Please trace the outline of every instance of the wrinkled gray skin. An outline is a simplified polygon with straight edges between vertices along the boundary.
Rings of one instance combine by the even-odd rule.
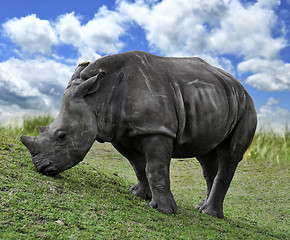
[[[82,161],[95,140],[102,142],[111,142],[116,149],[129,160],[135,171],[138,181],[136,185],[131,188],[132,193],[142,198],[151,200],[149,206],[167,214],[176,212],[177,207],[170,189],[169,168],[171,158],[187,158],[196,157],[201,164],[207,187],[207,199],[196,207],[199,211],[216,217],[223,218],[223,202],[237,166],[251,142],[256,128],[256,113],[251,97],[239,82],[229,74],[208,64],[199,58],[167,58],[155,56],[144,52],[135,51],[126,53],[103,57],[92,63],[85,63],[78,66],[73,75],[63,96],[62,105],[59,115],[53,123],[46,127],[41,127],[39,136],[32,138],[25,136],[21,136],[21,140],[30,151],[37,170],[46,175],[54,175],[58,174]]]

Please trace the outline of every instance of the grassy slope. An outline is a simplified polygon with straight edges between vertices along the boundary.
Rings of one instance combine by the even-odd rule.
[[[2,129],[0,135],[0,239],[285,239],[289,238],[289,181],[289,137],[283,142],[285,149],[279,147],[280,154],[279,161],[266,158],[262,161],[259,157],[261,151],[261,140],[257,136],[253,145],[246,155],[247,159],[241,162],[239,166],[224,204],[225,218],[221,220],[201,214],[192,207],[203,199],[205,192],[205,185],[199,164],[194,159],[185,161],[173,160],[171,170],[172,190],[179,208],[176,215],[164,215],[150,208],[147,202],[131,195],[128,190],[135,181],[134,174],[128,162],[108,144],[95,144],[87,156],[84,162],[54,178],[45,176],[36,172],[28,152],[19,142],[17,134],[11,134],[11,129],[6,131]],[[267,146],[272,150],[262,150],[274,152],[274,146]]]

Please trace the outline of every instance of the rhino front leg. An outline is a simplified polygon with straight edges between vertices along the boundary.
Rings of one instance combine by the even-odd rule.
[[[118,143],[113,143],[113,146],[124,156],[128,159],[134,170],[138,181],[138,183],[131,187],[130,191],[135,195],[142,198],[147,200],[151,200],[152,196],[145,170],[146,166],[146,159],[144,154],[142,154],[135,149],[126,147]]]
[[[146,174],[152,194],[152,199],[149,205],[154,208],[163,213],[169,214],[177,212],[177,206],[174,199],[170,189],[169,169],[173,146],[172,139],[166,136],[162,135],[154,135],[152,136],[146,136],[142,137],[141,143],[142,147],[142,151],[145,155],[146,159]]]

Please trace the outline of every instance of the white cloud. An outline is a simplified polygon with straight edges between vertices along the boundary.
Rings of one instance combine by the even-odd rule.
[[[82,37],[80,17],[75,16],[74,12],[60,16],[56,23],[56,30],[59,36],[61,41],[66,44],[70,44],[76,47],[80,47],[82,43],[81,38]]]
[[[183,55],[191,54],[196,51],[201,52],[206,46],[205,36],[206,34],[206,30],[202,24],[203,23],[202,19],[205,14],[204,11],[200,11],[201,5],[207,5],[205,1],[200,1],[197,5],[197,1],[188,1],[190,0],[183,1],[165,0],[155,5],[151,8],[145,1],[138,1],[133,3],[129,3],[121,0],[119,10],[122,15],[126,16],[129,20],[134,21],[144,29],[146,33],[146,37],[151,47],[159,49],[164,54],[174,56],[182,54]],[[206,11],[206,6],[202,9]],[[213,6],[213,9],[218,6]]]
[[[82,30],[82,34],[83,42],[87,45],[99,52],[104,53],[115,53],[119,51],[123,47],[123,43],[118,39],[126,32],[122,25],[123,18],[118,12],[110,11],[105,7],[102,7],[97,14],[95,14],[94,18],[85,25],[83,26]]]
[[[196,56],[201,58],[210,64],[216,67],[223,69],[229,73],[233,75],[237,75],[236,74],[235,68],[231,60],[228,59],[223,57],[219,57],[217,56],[215,57],[208,54],[198,54]]]
[[[272,31],[278,23],[278,19],[274,11],[270,8],[278,5],[280,1],[259,1],[255,4],[246,7],[236,0],[232,0],[227,6],[227,11],[224,16],[220,19],[220,27],[214,28],[209,36],[210,40],[210,48],[217,51],[219,53],[227,53],[245,57],[245,58],[256,57],[275,58],[281,49],[286,46],[286,42],[283,37],[273,38],[272,35]],[[281,30],[283,33],[283,28],[281,25]]]
[[[77,62],[88,61],[93,61],[101,56],[96,52],[107,53],[116,53],[122,48],[123,44],[119,39],[125,31],[122,25],[122,17],[116,12],[110,11],[105,7],[101,7],[95,17],[83,25],[81,18],[72,13],[61,16],[54,22],[50,22],[46,20],[42,20],[33,15],[21,18],[14,18],[3,24],[4,33],[14,42],[20,47],[22,52],[17,53],[24,59],[18,59],[14,57],[0,63],[0,115],[5,117],[22,112],[36,112],[51,111],[54,113],[59,110],[64,89],[68,82]],[[51,52],[54,45],[60,46],[61,44],[72,45],[78,52],[77,59],[68,59]],[[38,53],[46,55],[45,57],[39,57]]]
[[[153,0],[118,0],[114,11],[104,6],[100,8],[93,18],[85,22],[83,18],[73,12],[60,16],[54,21],[41,20],[35,15],[19,18],[14,18],[3,24],[3,30],[10,39],[20,47],[18,54],[22,56],[24,60],[11,58],[4,62],[0,63],[0,109],[32,109],[37,110],[50,108],[59,109],[61,95],[77,62],[93,61],[101,56],[98,54],[112,54],[120,52],[126,46],[122,38],[130,35],[131,27],[137,24],[144,30],[148,44],[154,52],[158,52],[167,56],[200,56],[210,63],[223,69],[235,75],[235,63],[226,58],[226,54],[233,55],[244,60],[237,67],[239,74],[250,74],[245,81],[256,88],[267,91],[275,91],[290,90],[290,64],[278,59],[280,50],[286,46],[285,31],[282,20],[278,18],[274,10],[280,4],[280,0],[259,0],[255,1],[221,0],[165,0],[161,1]],[[259,118],[264,120],[268,116],[274,120],[274,115],[285,116],[289,117],[287,110],[277,107],[277,100],[270,98],[268,103],[259,110]],[[69,57],[76,53],[75,59],[68,59],[63,55],[58,56],[57,47],[72,45],[76,49]],[[39,55],[45,55],[46,58],[28,59]],[[4,46],[0,46],[0,53],[6,52]]]
[[[256,5],[259,6],[269,8],[274,8],[278,6],[279,4],[280,6],[280,0],[261,0],[257,1]]]
[[[124,45],[120,38],[125,33],[125,29],[123,26],[123,17],[117,12],[108,10],[106,7],[101,7],[93,19],[84,24],[81,23],[81,18],[76,16],[75,17],[75,13],[66,14],[62,16],[57,20],[56,25],[56,30],[60,38],[63,43],[72,45],[78,49],[81,60],[85,57],[92,61],[101,56],[95,52],[110,54],[119,52]]]
[[[82,23],[82,18],[73,12],[60,16],[55,23],[39,19],[34,14],[20,19],[15,18],[8,21],[3,25],[7,35],[26,52],[35,53],[49,54],[52,46],[60,42],[71,45],[78,49],[80,55],[84,56],[86,52],[97,52],[103,54],[110,54],[119,52],[125,45],[120,39],[130,27],[129,22],[136,23],[145,30],[147,40],[152,49],[158,49],[163,54],[172,56],[206,54],[210,55],[227,54],[233,54],[241,56],[247,59],[253,57],[261,57],[269,59],[275,58],[281,49],[287,45],[283,35],[285,31],[282,25],[278,26],[278,19],[273,9],[281,4],[279,0],[260,0],[255,3],[248,3],[244,6],[239,0],[212,0],[208,1],[198,0],[189,0],[177,1],[173,0],[153,1],[139,0],[131,3],[125,0],[119,0],[115,11],[108,10],[105,6],[101,7],[92,19],[86,23]],[[272,31],[277,25],[282,35],[276,38],[272,37]]]
[[[89,61],[93,61],[100,57],[100,55],[96,53],[96,49],[92,46],[88,45],[85,40],[83,28],[84,28],[81,24],[81,17],[75,16],[75,12],[71,12],[73,13],[66,14],[59,17],[56,23],[56,32],[57,32],[62,43],[71,45],[78,49],[79,57],[77,61],[78,62]]]
[[[54,22],[50,22],[46,20],[39,19],[35,14],[20,18],[14,18],[3,24],[5,34],[14,42],[21,47],[22,51],[29,54],[39,53],[48,55],[51,54],[52,46],[62,43],[74,46],[79,52],[80,58],[89,57],[87,60],[95,60],[99,55],[95,52],[106,54],[111,54],[119,52],[125,44],[120,39],[121,36],[125,34],[124,19],[118,12],[109,10],[104,6],[95,14],[94,18],[82,25],[81,18],[82,17],[76,16],[74,12],[62,15]]]
[[[77,64],[78,63],[89,61],[92,62],[101,57],[101,55],[97,54],[93,49],[87,46],[83,46],[79,48],[79,56],[77,60]]]
[[[14,104],[9,105],[9,106],[0,104],[0,121],[1,125],[11,125],[9,124],[16,125],[21,125],[23,121],[24,116],[35,116],[41,112],[38,110],[27,109],[25,110],[19,106]],[[1,104],[1,100],[0,102]]]
[[[62,15],[53,23],[46,20],[42,20],[33,15],[25,17],[19,19],[15,18],[8,21],[3,25],[7,35],[26,52],[47,54],[51,52],[51,47],[60,43],[72,45],[78,50],[81,57],[97,57],[101,54],[111,54],[120,52],[124,45],[120,38],[128,33],[125,32],[130,28],[130,23],[136,23],[144,29],[147,40],[152,49],[159,50],[163,55],[182,56],[205,54],[215,56],[222,54],[234,54],[245,58],[258,57],[274,59],[282,48],[286,47],[286,41],[283,36],[284,31],[283,26],[278,26],[278,19],[273,9],[281,3],[277,0],[260,0],[255,3],[243,5],[237,0],[228,1],[212,0],[208,1],[198,0],[189,0],[177,1],[173,0],[153,1],[147,1],[139,0],[131,3],[125,0],[119,0],[115,11],[108,10],[105,6],[101,7],[92,20],[82,24],[82,18],[73,12]],[[277,25],[283,35],[273,38],[272,31]]]
[[[290,125],[290,112],[287,110],[278,106],[279,102],[279,101],[274,98],[269,98],[266,104],[259,109],[257,113],[258,117],[258,129],[267,130],[271,130],[278,133],[284,133],[286,129],[286,127],[289,131]]]
[[[241,73],[245,73],[249,72],[254,74],[249,76],[246,80],[247,83],[259,89],[266,91],[275,91],[290,90],[290,63],[285,63],[281,60],[269,60],[258,58],[253,58],[238,64],[238,71]]]
[[[167,0],[157,3],[153,6],[142,0],[131,3],[124,0],[120,1],[119,10],[122,15],[126,16],[129,20],[134,21],[144,29],[146,33],[146,37],[151,47],[159,49],[164,55],[192,55],[204,53],[211,53],[211,55],[222,54],[234,54],[248,58],[249,57],[257,56],[269,58],[275,58],[279,52],[286,44],[283,36],[278,38],[273,38],[271,33],[273,29],[277,24],[277,17],[271,8],[279,5],[279,1],[275,0],[261,0],[254,4],[244,6],[238,0],[227,1],[213,0],[209,1],[197,0],[187,0],[181,1]]]
[[[272,97],[271,97],[269,98],[268,99],[268,100],[266,104],[268,106],[278,105],[280,102],[280,101]]]
[[[49,109],[53,111],[58,111],[61,103],[61,97],[73,71],[74,67],[43,58],[42,59],[22,60],[11,58],[6,61],[0,63],[0,105],[5,106],[16,105],[24,109],[33,109],[41,111],[44,111]]]
[[[35,14],[18,19],[14,18],[10,20],[3,24],[4,30],[11,40],[20,46],[24,52],[31,54],[37,53],[48,54],[51,52],[51,47],[59,42],[56,34],[49,21],[37,18]]]

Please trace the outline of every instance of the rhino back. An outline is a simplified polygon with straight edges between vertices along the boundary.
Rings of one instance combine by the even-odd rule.
[[[226,138],[244,112],[250,98],[245,90],[239,82],[229,74],[212,66],[199,58],[172,58],[160,57],[138,51],[109,56],[97,61],[97,68],[102,68],[108,73],[105,77],[104,92],[103,97],[98,97],[98,101],[94,101],[97,109],[100,102],[114,91],[114,97],[110,97],[111,101],[107,104],[106,115],[111,117],[110,123],[106,128],[116,132],[109,138],[117,141],[129,137],[151,134],[163,134],[173,138],[175,146],[175,156],[181,156],[178,149],[191,148],[187,151],[194,157],[213,148]],[[123,77],[116,83],[121,72]]]
[[[167,58],[159,57],[141,52],[132,53],[126,65],[126,72],[124,78],[126,89],[126,95],[124,95],[124,100],[122,114],[122,118],[126,123],[129,129],[128,135],[133,136],[145,134],[164,134],[174,138],[175,140],[176,155],[178,155],[178,149],[188,146],[192,149],[192,155],[197,155],[207,151],[213,148],[221,142],[232,130],[245,109],[248,94],[239,82],[229,74],[221,70],[210,65],[204,61],[198,58]]]

